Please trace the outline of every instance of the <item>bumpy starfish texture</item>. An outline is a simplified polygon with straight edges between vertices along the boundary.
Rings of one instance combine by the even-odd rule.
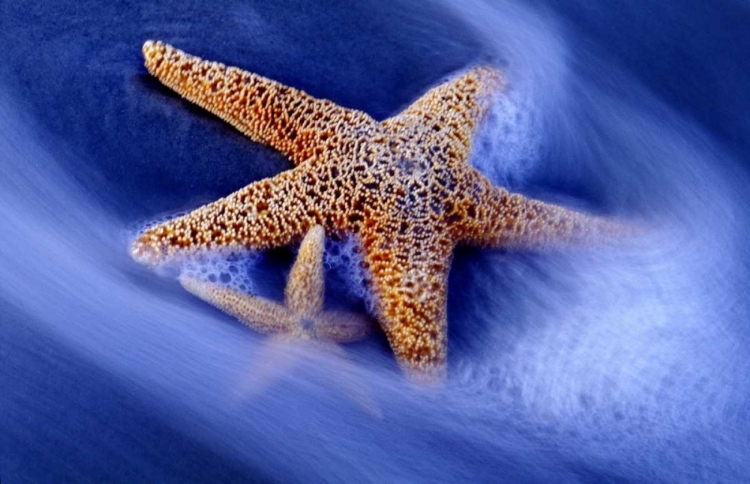
[[[356,313],[337,311],[327,311],[323,309],[324,293],[324,271],[323,258],[325,235],[323,226],[315,226],[310,230],[301,243],[298,255],[290,273],[285,291],[285,300],[283,304],[264,298],[233,290],[219,284],[202,281],[192,277],[181,277],[180,281],[184,288],[201,299],[232,315],[245,324],[260,332],[281,335],[291,338],[341,343],[356,341],[365,338],[370,332],[370,323],[366,317]]]
[[[473,135],[493,96],[504,86],[501,74],[492,67],[478,66],[432,89],[399,114],[379,123],[361,111],[348,109],[238,68],[201,60],[163,43],[148,41],[143,46],[146,68],[166,86],[225,120],[257,142],[271,145],[290,158],[297,167],[267,179],[257,181],[230,195],[183,216],[144,231],[132,245],[132,255],[138,261],[154,265],[196,250],[230,248],[264,249],[296,242],[313,226],[321,224],[329,234],[354,233],[359,239],[376,304],[376,313],[400,365],[410,374],[431,379],[442,377],[446,369],[447,335],[446,306],[448,273],[454,248],[458,243],[486,247],[546,248],[563,244],[591,242],[620,236],[628,230],[618,223],[527,198],[497,187],[467,163]]]

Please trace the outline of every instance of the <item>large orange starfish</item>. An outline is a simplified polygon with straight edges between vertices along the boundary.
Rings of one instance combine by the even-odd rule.
[[[202,249],[239,248],[264,249],[298,242],[312,226],[321,224],[329,234],[354,233],[360,241],[365,268],[369,271],[377,316],[400,365],[412,375],[437,379],[446,372],[447,332],[446,309],[447,279],[454,248],[459,243],[478,246],[543,248],[554,244],[589,241],[623,232],[620,224],[513,194],[492,184],[468,163],[473,135],[494,94],[503,86],[501,73],[490,67],[477,67],[428,91],[400,114],[379,122],[362,112],[346,108],[254,74],[197,58],[160,42],[147,41],[143,47],[146,68],[165,85],[228,122],[255,141],[273,146],[291,159],[295,168],[253,183],[228,196],[185,215],[143,231],[131,246],[134,259],[153,266],[176,256]]]

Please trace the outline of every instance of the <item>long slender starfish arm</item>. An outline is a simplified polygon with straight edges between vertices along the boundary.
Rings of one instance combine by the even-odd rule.
[[[317,99],[301,91],[235,67],[228,67],[220,63],[206,61],[161,42],[148,41],[143,44],[143,53],[147,69],[164,84],[185,98],[218,116],[255,141],[272,146],[287,155],[295,165],[322,154],[332,140],[373,126],[375,121],[363,112],[344,108],[327,100]]]
[[[367,382],[363,380],[360,370],[349,358],[346,352],[340,347],[332,343],[317,341],[302,340],[284,335],[273,335],[268,338],[255,354],[256,362],[252,371],[240,385],[240,392],[242,397],[250,397],[260,394],[291,371],[298,365],[304,362],[300,350],[306,348],[329,354],[330,360],[325,363],[324,371],[330,381],[338,384],[346,395],[350,399],[368,413],[378,418],[382,417],[382,412],[377,402],[374,398]]]
[[[394,235],[395,230],[363,235],[364,261],[372,277],[372,288],[375,297],[378,319],[385,332],[399,364],[411,377],[426,382],[443,379],[446,369],[447,329],[446,309],[447,299],[447,278],[454,244],[449,240],[426,236],[416,241],[412,234]]]
[[[285,245],[300,239],[311,227],[319,223],[322,215],[305,201],[303,176],[296,170],[289,170],[274,177],[258,181],[226,197],[197,209],[186,215],[147,229],[138,236],[131,246],[131,255],[136,261],[150,265],[157,265],[179,255],[205,249],[238,248],[264,249]]]
[[[339,343],[347,343],[361,340],[368,336],[372,329],[372,321],[365,315],[351,312],[335,311],[325,311],[317,315],[313,318],[314,324],[312,331],[312,337],[317,340],[334,342]]]
[[[368,382],[363,379],[358,367],[349,358],[344,349],[337,345],[333,344],[322,344],[320,348],[335,357],[333,372],[337,378],[336,380],[348,397],[370,414],[378,418],[382,418],[382,411],[373,396]]]
[[[186,277],[181,277],[180,282],[187,291],[206,302],[231,315],[254,330],[265,333],[289,333],[293,331],[297,322],[295,315],[288,308],[269,300],[236,291],[229,288],[213,283],[201,281],[197,279]]]
[[[323,262],[323,257],[325,242],[325,232],[322,226],[316,225],[306,234],[300,246],[298,255],[289,275],[285,291],[285,305],[292,311],[305,318],[309,318],[320,312],[323,307],[325,274]]]
[[[476,218],[465,221],[462,242],[472,245],[491,247],[539,249],[548,249],[575,244],[592,244],[617,241],[637,234],[637,229],[613,219],[589,215],[562,207],[508,192],[504,188],[492,186],[487,183],[474,186],[481,186],[485,193],[476,209]]]
[[[503,76],[497,69],[486,66],[478,66],[457,77],[431,89],[401,113],[382,122],[385,126],[397,131],[414,124],[431,136],[430,142],[440,144],[444,150],[451,146],[453,154],[467,160],[470,150],[472,137],[495,95],[500,92],[503,86]]]
[[[239,392],[243,398],[251,397],[260,394],[285,375],[292,371],[299,362],[299,352],[290,351],[289,344],[300,343],[297,339],[284,334],[272,334],[261,344],[254,355],[255,362],[253,369],[239,386]]]

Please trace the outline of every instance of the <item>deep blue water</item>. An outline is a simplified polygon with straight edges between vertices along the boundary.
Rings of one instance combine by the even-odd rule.
[[[658,2],[444,2],[228,1],[221,8],[199,0],[160,6],[142,2],[57,1],[32,3],[0,2],[0,345],[0,480],[10,482],[184,481],[591,482],[741,482],[750,480],[750,268],[748,191],[750,187],[750,8],[746,2]],[[613,252],[595,249],[562,255],[459,249],[450,279],[450,377],[445,389],[430,391],[411,388],[397,371],[382,336],[346,348],[383,415],[369,413],[340,390],[328,356],[290,346],[303,362],[260,395],[249,397],[242,389],[264,364],[255,358],[264,339],[185,294],[173,279],[139,267],[127,257],[128,238],[139,224],[200,205],[290,166],[283,157],[242,137],[229,127],[161,87],[143,69],[139,46],[148,38],[164,40],[197,55],[246,68],[382,119],[398,111],[434,83],[471,64],[490,61],[504,67],[512,87],[495,105],[476,143],[472,163],[496,182],[523,193],[597,213],[641,221],[654,228],[649,236]],[[281,249],[265,256],[257,269],[258,285],[279,297],[292,252]],[[330,297],[360,309],[363,303],[345,289],[347,272],[332,269]]]

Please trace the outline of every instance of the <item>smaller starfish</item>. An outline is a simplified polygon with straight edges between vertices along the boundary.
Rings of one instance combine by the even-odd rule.
[[[360,340],[369,334],[371,327],[370,321],[362,315],[350,312],[323,310],[324,294],[324,278],[323,255],[325,238],[323,226],[314,226],[307,234],[301,244],[297,258],[290,273],[285,291],[285,301],[283,305],[268,299],[233,290],[224,286],[184,276],[179,279],[185,289],[201,299],[228,313],[256,331],[307,340],[342,343]]]
[[[259,355],[268,371],[258,374],[252,388],[255,394],[295,362],[289,358],[280,358],[280,345],[303,342],[313,343],[317,348],[333,354],[340,359],[339,366],[346,367],[348,363],[345,353],[334,343],[346,343],[363,339],[369,334],[372,327],[370,320],[364,315],[351,312],[324,310],[324,275],[323,256],[325,240],[325,233],[322,226],[315,226],[305,235],[287,282],[284,304],[231,289],[221,285],[186,276],[180,276],[180,282],[187,291],[236,318],[256,331],[273,334]],[[345,380],[345,389],[352,398],[372,413],[379,414],[377,407],[361,386]]]

